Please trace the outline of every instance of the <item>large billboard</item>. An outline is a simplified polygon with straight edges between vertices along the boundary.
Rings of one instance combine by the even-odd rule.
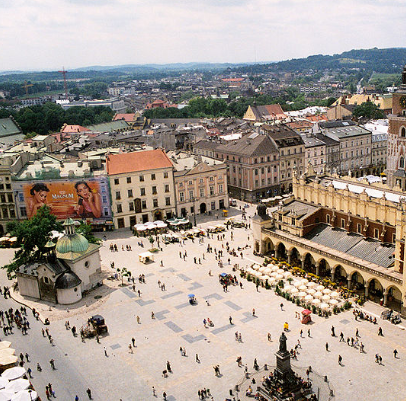
[[[66,218],[83,219],[98,224],[103,224],[112,220],[112,216],[109,195],[108,181],[106,177],[97,177],[80,180],[49,180],[15,183],[14,187],[20,208],[25,206],[26,216],[30,218],[35,215],[41,206],[46,205],[51,208],[51,213],[61,220]]]

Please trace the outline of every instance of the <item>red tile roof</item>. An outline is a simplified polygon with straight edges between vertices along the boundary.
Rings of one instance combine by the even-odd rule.
[[[155,150],[150,150],[119,154],[115,155],[109,155],[107,159],[107,174],[110,175],[157,169],[164,168],[173,167],[173,164],[162,149],[157,149]]]
[[[67,124],[62,127],[61,132],[66,133],[72,133],[85,132],[90,130],[80,125],[67,125]]]
[[[124,113],[120,114],[116,114],[113,119],[113,121],[121,120],[125,120],[127,122],[134,122],[135,117],[135,113]]]
[[[221,80],[224,82],[239,82],[244,81],[244,78],[225,78]]]

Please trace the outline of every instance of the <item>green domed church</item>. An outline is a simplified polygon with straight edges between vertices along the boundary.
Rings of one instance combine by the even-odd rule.
[[[63,224],[65,229],[64,233],[58,240],[56,244],[50,241],[47,245],[49,250],[45,260],[21,266],[16,273],[20,294],[23,296],[31,297],[61,304],[72,304],[82,299],[82,294],[89,291],[93,288],[102,284],[101,264],[99,250],[101,245],[89,243],[84,236],[76,232],[75,223],[72,219],[67,219]]]

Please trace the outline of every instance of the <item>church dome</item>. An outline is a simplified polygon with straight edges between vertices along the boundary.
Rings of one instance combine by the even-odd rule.
[[[65,235],[60,238],[57,242],[56,247],[56,251],[60,253],[67,253],[71,252],[75,253],[79,253],[83,252],[87,250],[89,246],[87,239],[83,235],[75,233],[74,235]]]
[[[82,235],[75,232],[74,223],[71,219],[67,219],[64,224],[65,228],[65,233],[62,237],[58,239],[56,246],[56,251],[60,253],[68,253],[70,252],[75,253],[79,253],[83,252],[87,250],[89,246],[89,241]]]
[[[57,279],[55,283],[55,287],[58,289],[68,289],[76,287],[81,284],[81,281],[78,276],[74,273],[70,271],[67,271],[60,275]]]

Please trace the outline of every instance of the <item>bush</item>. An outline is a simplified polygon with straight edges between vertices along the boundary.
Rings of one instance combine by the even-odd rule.
[[[300,305],[300,301],[299,298],[296,298],[296,305],[299,306]]]
[[[347,310],[351,308],[351,303],[350,301],[346,301],[344,304],[344,309]]]
[[[249,274],[247,274],[247,281],[252,281],[252,276]]]
[[[284,288],[284,281],[282,280],[280,280],[278,284],[278,285],[280,288]]]

